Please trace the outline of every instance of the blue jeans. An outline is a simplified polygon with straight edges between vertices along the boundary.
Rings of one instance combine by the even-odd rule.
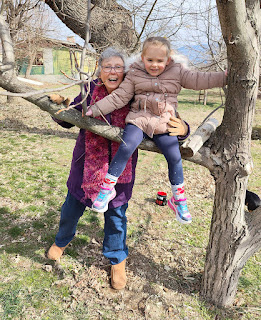
[[[121,206],[113,209],[107,210],[104,214],[105,223],[104,224],[104,230],[103,253],[105,257],[109,259],[112,265],[120,263],[128,257],[128,248],[126,244],[127,224],[127,218],[125,214],[128,206],[128,203]],[[64,247],[72,240],[75,235],[78,222],[85,210],[86,206],[83,204],[68,192],[66,199],[62,207],[58,233],[57,234],[55,240],[56,245],[60,247]]]

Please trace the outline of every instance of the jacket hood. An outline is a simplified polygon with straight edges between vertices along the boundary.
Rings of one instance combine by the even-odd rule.
[[[132,65],[139,69],[144,69],[144,64],[141,58],[141,54],[139,53],[126,58],[126,65],[125,69],[127,73],[130,69],[130,68]],[[180,63],[183,67],[188,68],[189,66],[189,61],[187,57],[175,51],[174,51],[170,58],[172,59],[174,63]]]

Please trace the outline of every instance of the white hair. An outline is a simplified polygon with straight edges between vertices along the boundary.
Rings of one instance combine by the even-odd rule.
[[[108,59],[112,57],[117,57],[121,58],[125,66],[126,63],[124,54],[117,49],[112,47],[109,47],[103,51],[100,55],[98,62],[98,68],[97,66],[96,76],[99,77],[100,75],[102,62],[106,59]]]

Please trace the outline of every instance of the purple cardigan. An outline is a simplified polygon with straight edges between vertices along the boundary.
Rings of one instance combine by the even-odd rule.
[[[90,199],[83,200],[84,196],[84,192],[81,187],[83,179],[83,175],[85,156],[85,129],[80,129],[79,134],[77,138],[75,147],[74,148],[69,177],[67,183],[68,191],[78,200],[82,202],[85,206],[91,207],[92,203]],[[137,162],[138,155],[138,151],[136,149],[132,157],[132,181],[129,183],[123,183],[125,184],[118,183],[115,188],[117,193],[116,197],[109,203],[109,208],[115,208],[121,206],[129,201],[132,195],[132,191],[134,183],[135,177],[135,170]],[[54,119],[58,124],[65,128],[70,128],[74,126],[69,123],[55,119]],[[71,104],[78,104],[82,99],[80,93],[74,100]],[[91,83],[90,93],[92,94],[94,87],[95,87],[93,83]],[[81,111],[83,106],[79,105],[74,108]],[[89,105],[91,99],[89,94],[87,101],[87,105]],[[110,123],[110,118],[107,114],[106,118]],[[110,148],[110,140],[109,140],[108,148]]]
[[[78,200],[82,202],[85,206],[91,207],[92,203],[91,199],[83,200],[84,196],[84,192],[81,187],[83,179],[83,175],[85,155],[85,129],[80,129],[80,131],[76,141],[76,144],[74,148],[69,177],[67,183],[68,191]],[[129,183],[120,184],[122,183],[117,183],[115,188],[117,193],[116,197],[109,203],[109,209],[114,208],[121,206],[129,201],[132,195],[132,191],[134,183],[135,177],[135,170],[137,162],[138,154],[138,149],[136,149],[132,157],[132,181]],[[55,119],[54,119],[58,124],[65,128],[70,128],[74,126],[69,123]],[[71,104],[78,104],[82,99],[80,93],[74,100]],[[188,134],[184,137],[179,137],[178,136],[179,140],[184,140],[190,134],[190,129],[188,125]],[[74,108],[81,112],[83,106],[79,105]],[[91,83],[90,93],[92,94],[95,85]],[[87,101],[87,105],[89,105],[91,99],[89,94]],[[110,117],[108,114],[106,117],[110,123]],[[109,141],[108,148],[110,148],[110,139]]]

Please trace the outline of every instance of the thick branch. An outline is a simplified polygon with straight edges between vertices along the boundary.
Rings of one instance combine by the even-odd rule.
[[[203,145],[209,138],[211,134],[211,133],[215,131],[218,125],[218,120],[214,119],[215,118],[210,118],[199,127],[197,128],[196,132],[189,137],[183,144],[181,147],[181,151],[184,156],[186,157],[190,157],[194,156]]]
[[[118,4],[115,0],[103,1],[96,1],[92,0],[92,5],[93,4],[91,12],[91,37],[90,42],[97,50],[100,48],[104,49],[104,47],[111,46],[119,47],[125,50],[131,49],[137,41],[135,30],[133,29],[132,20],[129,12],[123,7]],[[67,0],[66,2],[62,0],[45,0],[45,1],[55,13],[67,27],[77,34],[83,39],[85,39],[86,29],[87,7],[87,0]]]
[[[97,119],[87,117],[83,118],[81,113],[75,109],[71,109],[58,113],[57,113],[61,108],[65,108],[65,106],[59,106],[51,101],[48,96],[41,94],[36,95],[23,98],[26,100],[34,104],[44,111],[48,112],[52,116],[60,120],[68,122],[80,128],[86,129],[94,133],[102,136],[110,140],[116,141],[120,143],[123,129],[117,127],[109,126],[104,122]],[[11,92],[20,92],[33,91],[34,89],[25,85],[22,82],[18,81],[16,77],[13,77],[7,72],[0,77],[0,87]],[[187,158],[183,155],[181,156],[187,160],[198,164],[206,167],[212,169],[213,165],[209,157],[208,152],[209,148],[201,148],[193,157]],[[152,140],[145,140],[139,145],[139,149],[161,153]]]

